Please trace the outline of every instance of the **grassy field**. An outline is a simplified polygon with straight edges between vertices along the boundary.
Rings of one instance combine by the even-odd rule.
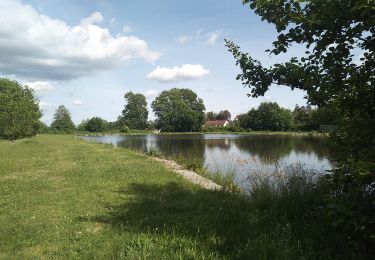
[[[263,190],[250,201],[240,194],[216,191],[208,191],[189,183],[150,158],[124,149],[117,149],[110,146],[84,142],[73,136],[43,135],[30,139],[25,139],[14,142],[0,141],[0,259],[21,258],[69,259],[73,258],[88,259],[118,258],[129,259],[328,259],[338,255],[345,255],[339,239],[328,233],[321,221],[314,216],[314,211],[308,209],[315,200],[297,193],[289,195],[281,200]]]

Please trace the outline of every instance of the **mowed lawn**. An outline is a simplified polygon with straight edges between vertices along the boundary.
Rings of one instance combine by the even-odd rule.
[[[122,258],[218,258],[238,255],[237,249],[245,246],[237,241],[245,241],[239,206],[243,202],[226,193],[206,191],[198,186],[191,184],[148,157],[123,149],[117,149],[110,146],[89,143],[72,136],[43,135],[30,139],[25,139],[14,142],[0,141],[0,258]]]

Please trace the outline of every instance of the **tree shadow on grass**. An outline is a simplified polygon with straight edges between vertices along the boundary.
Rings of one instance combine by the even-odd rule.
[[[156,185],[138,184],[134,183],[123,189],[116,191],[124,198],[124,202],[116,205],[105,205],[108,211],[107,215],[85,218],[81,218],[80,221],[90,221],[104,223],[112,225],[116,230],[137,233],[143,233],[152,232],[158,234],[170,234],[191,237],[201,242],[222,256],[233,254],[235,250],[244,246],[248,239],[254,224],[251,220],[250,211],[244,198],[241,196],[224,192],[206,190],[194,188],[189,189],[175,182],[171,182],[165,185]]]
[[[293,231],[293,225],[286,219],[270,214],[266,211],[260,210],[240,194],[216,191],[212,191],[196,188],[189,188],[174,182],[163,185],[151,184],[140,184],[134,183],[121,190],[117,190],[123,200],[115,205],[104,205],[108,211],[106,215],[80,218],[81,221],[88,221],[104,223],[112,226],[116,232],[127,232],[133,234],[171,235],[169,237],[188,237],[198,242],[200,246],[220,257],[229,258],[279,259],[286,259],[304,257],[309,260],[320,254],[315,250],[316,246],[304,243],[313,240],[308,234],[302,234],[302,238]]]

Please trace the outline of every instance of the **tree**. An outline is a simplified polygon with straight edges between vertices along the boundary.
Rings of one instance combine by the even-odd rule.
[[[275,25],[279,34],[269,54],[277,55],[287,51],[292,44],[300,44],[306,47],[306,54],[299,58],[295,57],[289,61],[266,68],[246,53],[241,52],[238,46],[232,42],[226,41],[227,46],[234,56],[243,71],[237,78],[242,80],[243,84],[251,88],[251,96],[256,97],[264,95],[272,84],[285,85],[293,89],[298,88],[307,92],[308,103],[322,107],[334,102],[338,107],[342,120],[339,130],[343,132],[337,136],[336,144],[345,144],[337,150],[343,151],[335,154],[338,161],[366,161],[375,164],[375,79],[374,75],[375,67],[375,0],[351,0],[345,1],[335,0],[325,1],[321,0],[315,1],[254,1],[244,0],[245,5],[250,3],[250,7],[265,20]]]
[[[321,125],[333,125],[335,126],[339,124],[339,112],[335,106],[332,104],[319,108],[313,108],[309,105],[305,106],[301,106],[296,105],[294,111],[292,112],[293,116],[293,121],[295,129],[304,131],[319,130]]]
[[[301,106],[296,105],[295,108],[292,113],[293,117],[293,121],[295,129],[298,130],[306,131],[317,130],[319,129],[319,123],[315,125],[312,121],[312,116],[313,110],[310,105],[304,106],[299,107]]]
[[[113,121],[115,122],[108,122],[107,129],[108,131],[112,131],[119,130],[119,126],[117,121]]]
[[[253,108],[245,116],[241,116],[239,120],[240,120],[242,127],[254,130],[260,130],[281,131],[290,130],[292,127],[292,116],[290,111],[286,109],[282,108],[275,102],[274,103],[270,102],[265,102],[260,104],[260,105],[257,109]]]
[[[206,113],[205,117],[205,121],[223,120],[230,120],[231,118],[231,113],[227,110],[223,110],[218,113],[211,111]]]
[[[212,111],[208,112],[207,111],[205,118],[207,119],[204,121],[212,121],[216,120],[217,115],[218,117],[217,113],[216,113]]]
[[[57,109],[54,115],[54,119],[51,125],[51,129],[57,132],[67,133],[71,133],[75,130],[75,126],[71,118],[71,116],[69,111],[65,106],[61,105],[57,108]]]
[[[338,108],[340,121],[337,132],[332,134],[330,138],[334,148],[333,155],[337,162],[337,167],[332,176],[332,192],[330,196],[330,215],[341,220],[338,226],[346,230],[348,237],[357,238],[356,248],[375,248],[374,222],[375,180],[375,61],[375,0],[303,0],[299,1],[291,0],[276,1],[244,0],[244,4],[250,4],[250,8],[264,20],[275,25],[278,33],[278,37],[269,53],[275,55],[287,52],[290,46],[298,44],[306,48],[305,54],[298,58],[293,56],[289,61],[266,68],[259,61],[252,58],[249,54],[241,52],[239,46],[227,40],[226,45],[243,72],[236,78],[242,81],[244,86],[250,87],[252,97],[263,96],[272,84],[288,86],[292,89],[297,88],[306,91],[309,104],[322,108],[333,104]]]
[[[340,112],[334,104],[330,104],[320,108],[318,108],[311,110],[311,125],[318,130],[320,125],[336,125],[340,124]]]
[[[76,128],[77,131],[87,131],[87,123],[89,119],[84,119],[84,121],[83,119],[79,125],[78,123],[78,126]]]
[[[108,126],[108,122],[105,120],[99,117],[94,117],[88,120],[87,121],[85,125],[85,130],[91,132],[102,132],[107,130]]]
[[[205,113],[204,115],[205,107],[203,103],[203,100],[197,97],[196,93],[189,89],[182,89],[174,88],[168,91],[163,91],[152,103],[152,107],[154,112],[157,117],[156,122],[155,120],[156,127],[162,131],[173,131],[179,132],[188,131],[196,131],[200,130],[204,122]]]
[[[230,120],[231,118],[231,113],[227,110],[223,110],[225,111],[220,111],[216,117],[217,120]]]
[[[145,129],[147,126],[147,121],[148,115],[147,104],[145,96],[142,94],[130,92],[126,92],[128,93],[125,93],[126,104],[124,109],[122,112],[122,117],[123,123],[127,126],[132,129]]]
[[[11,140],[13,140],[25,137],[30,137],[37,134],[40,123],[39,122],[39,118],[41,117],[41,113],[39,109],[38,101],[34,98],[32,90],[26,86],[22,87],[17,81],[13,81],[8,79],[0,78],[0,138]]]
[[[50,132],[50,130],[48,126],[43,122],[39,120],[37,126],[37,133],[40,134],[46,134]]]

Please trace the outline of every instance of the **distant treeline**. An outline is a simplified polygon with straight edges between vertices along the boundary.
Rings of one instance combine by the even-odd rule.
[[[337,110],[333,107],[317,108],[313,108],[309,105],[305,106],[300,106],[296,105],[293,111],[281,107],[275,102],[270,102],[266,103],[261,103],[259,107],[251,109],[248,113],[244,114],[238,116],[234,124],[244,129],[258,130],[279,131],[288,131],[292,130],[299,131],[318,131],[321,125],[333,125],[337,124],[338,116]]]
[[[338,118],[338,113],[335,107],[313,108],[309,105],[305,106],[300,106],[296,105],[293,111],[281,107],[275,102],[265,102],[260,104],[258,108],[254,108],[246,113],[238,115],[231,122],[231,114],[228,110],[224,110],[217,113],[211,111],[206,113],[206,121],[223,120],[227,120],[228,122],[227,126],[220,127],[204,126],[203,131],[215,131],[219,128],[225,130],[237,132],[244,131],[295,131],[319,131],[321,125],[333,125],[337,124]]]
[[[205,113],[205,107],[202,99],[190,89],[179,89],[175,88],[161,92],[152,103],[151,106],[156,117],[154,121],[148,120],[148,113],[146,97],[139,93],[128,92],[124,94],[125,102],[123,111],[114,122],[109,122],[102,118],[96,117],[85,119],[76,127],[72,120],[70,112],[65,106],[60,105],[54,114],[52,124],[48,126],[40,121],[41,113],[38,100],[33,96],[33,91],[26,86],[21,86],[18,82],[6,79],[0,79],[0,137],[4,139],[15,139],[32,136],[38,133],[72,133],[76,131],[85,132],[96,132],[119,131],[125,133],[131,130],[159,130],[165,132],[216,131],[245,131],[254,130],[287,131],[293,130],[304,131],[318,130],[320,125],[336,125],[337,115],[336,109],[327,107],[323,109],[313,108],[309,106],[295,107],[294,111],[282,108],[275,102],[263,103],[257,108],[253,108],[245,114],[239,115],[232,121],[231,114],[228,110],[223,110],[217,113],[212,111]],[[206,122],[214,120],[229,121],[223,126],[204,126]]]

